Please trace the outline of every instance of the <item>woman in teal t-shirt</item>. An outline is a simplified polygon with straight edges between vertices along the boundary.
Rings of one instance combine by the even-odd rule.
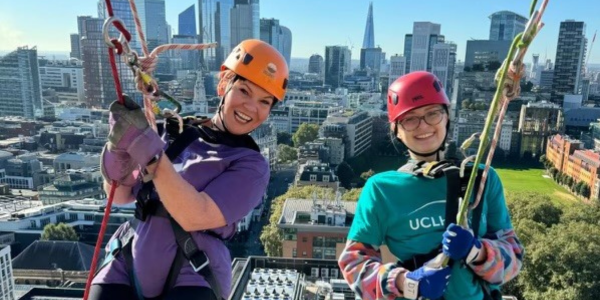
[[[363,299],[420,299],[473,300],[492,299],[500,293],[490,293],[490,288],[503,284],[516,276],[522,267],[523,248],[515,234],[505,202],[502,185],[494,170],[490,169],[482,201],[482,210],[479,231],[475,235],[471,230],[452,224],[445,226],[447,181],[443,178],[433,179],[397,171],[384,172],[371,177],[367,182],[360,196],[346,246],[338,261],[343,274],[353,290]],[[432,73],[418,71],[400,77],[390,85],[387,98],[388,116],[394,136],[408,147],[411,160],[408,164],[421,166],[442,160],[444,148],[449,126],[448,110],[450,104],[439,80]],[[411,266],[405,262],[413,261],[414,257],[433,253],[441,246],[444,254],[451,258],[452,266],[441,268],[432,268],[430,264]],[[398,259],[398,263],[383,264],[380,247],[385,244]]]

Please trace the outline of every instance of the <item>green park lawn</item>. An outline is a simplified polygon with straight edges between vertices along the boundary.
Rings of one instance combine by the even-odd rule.
[[[551,197],[556,204],[567,204],[579,201],[577,198],[564,188],[556,183],[550,178],[542,177],[546,174],[544,169],[531,168],[521,169],[509,169],[495,168],[500,177],[504,186],[505,192],[523,192],[530,191],[545,194]]]

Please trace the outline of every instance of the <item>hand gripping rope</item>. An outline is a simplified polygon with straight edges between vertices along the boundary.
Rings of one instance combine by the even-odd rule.
[[[130,48],[131,36],[120,19],[114,16],[111,0],[105,0],[108,17],[103,26],[104,39],[108,47],[109,60],[119,103],[124,103],[123,92],[117,68],[115,53],[121,56],[123,60],[131,69],[135,76],[136,87],[144,96],[144,111],[150,125],[156,130],[155,115],[159,115],[164,117],[175,116],[180,120],[180,132],[182,128],[182,120],[179,114],[182,108],[179,102],[164,92],[159,90],[158,85],[151,75],[156,68],[159,54],[168,50],[200,50],[217,47],[217,43],[205,44],[166,44],[158,47],[149,53],[135,4],[133,0],[128,0],[132,11],[136,25],[136,29],[140,39],[144,56],[139,58],[137,53]],[[88,299],[92,280],[95,274],[101,246],[110,214],[115,193],[118,183],[113,179],[107,201],[88,276],[84,293],[84,300]],[[175,106],[175,110],[165,109],[161,112],[156,102],[162,97],[166,99]],[[119,38],[110,38],[109,31],[111,23],[120,33]]]

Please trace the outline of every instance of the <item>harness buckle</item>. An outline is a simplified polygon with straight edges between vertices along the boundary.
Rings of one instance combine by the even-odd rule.
[[[210,263],[210,261],[207,255],[202,251],[199,251],[189,259],[189,262],[195,272],[198,273]]]

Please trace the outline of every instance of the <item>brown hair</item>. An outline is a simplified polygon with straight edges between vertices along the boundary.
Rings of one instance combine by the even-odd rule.
[[[219,80],[220,78],[217,88],[217,92],[218,96],[222,96],[224,95],[228,85],[236,76],[237,74],[229,69],[225,69],[219,73]]]

